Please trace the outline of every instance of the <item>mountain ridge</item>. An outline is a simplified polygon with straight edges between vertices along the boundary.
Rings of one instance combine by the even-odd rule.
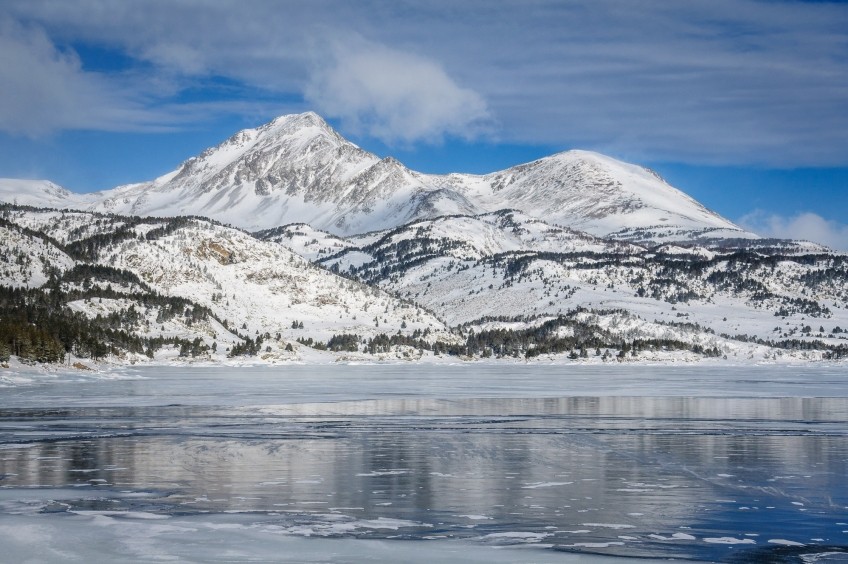
[[[401,226],[411,221],[458,214],[474,215],[511,207],[549,222],[599,235],[639,242],[691,241],[707,238],[756,238],[667,183],[653,171],[589,151],[570,150],[485,175],[458,173],[435,175],[413,171],[392,157],[380,158],[345,139],[314,112],[281,116],[259,127],[243,130],[183,162],[177,169],[148,182],[123,185],[110,190],[79,195],[17,185],[24,192],[27,203],[131,215],[202,215],[254,231],[299,222],[340,235],[349,235]],[[9,202],[11,189],[0,190],[0,196]]]

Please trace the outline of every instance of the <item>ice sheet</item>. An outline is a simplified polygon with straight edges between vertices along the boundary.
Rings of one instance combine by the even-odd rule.
[[[720,371],[692,368],[565,369],[540,366],[335,366],[320,367],[124,370],[98,378],[50,373],[0,391],[0,531],[14,560],[219,561],[263,560],[317,562],[417,561],[604,562],[593,558],[758,559],[762,561],[836,561],[848,543],[844,516],[848,511],[848,402],[844,373],[830,368],[749,367]]]

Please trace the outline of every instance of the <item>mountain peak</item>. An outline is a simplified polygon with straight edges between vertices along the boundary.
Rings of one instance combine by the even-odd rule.
[[[279,116],[273,119],[268,125],[283,125],[306,126],[321,126],[330,129],[329,125],[320,115],[313,111],[308,111],[296,114],[287,114]]]
[[[246,182],[260,182],[259,192],[264,192],[271,186],[278,183],[274,179],[283,177],[273,172],[281,167],[286,168],[316,164],[338,157],[343,153],[360,153],[370,156],[340,135],[316,113],[311,111],[298,114],[284,115],[256,128],[241,130],[223,142],[184,162],[176,172],[162,178],[168,181],[184,179],[201,180],[205,183],[212,179],[217,186],[240,184]]]
[[[257,128],[258,131],[282,131],[291,132],[303,129],[315,128],[317,129],[335,133],[331,126],[320,116],[316,112],[309,111],[303,113],[282,115],[275,118],[271,121]]]
[[[512,208],[555,224],[585,231],[597,236],[613,236],[630,240],[681,241],[706,237],[745,237],[752,236],[676,189],[647,169],[590,151],[570,150],[488,175],[430,175],[412,171],[392,157],[379,158],[345,139],[314,111],[283,115],[259,127],[242,130],[223,142],[184,162],[177,170],[149,182],[125,186],[80,200],[78,206],[133,215],[204,215],[253,230],[302,221],[338,234],[352,234],[398,226],[414,219],[449,214],[474,214]],[[30,200],[56,202],[67,198],[54,191],[29,186],[24,192],[34,194]]]
[[[23,205],[62,207],[73,195],[70,191],[48,180],[40,180],[0,178],[0,201]]]

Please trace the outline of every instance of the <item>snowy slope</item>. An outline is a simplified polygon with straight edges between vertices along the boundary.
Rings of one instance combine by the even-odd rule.
[[[597,237],[547,224],[521,212],[506,210],[477,216],[452,216],[414,222],[397,229],[339,239],[311,237],[310,257],[325,266],[396,293],[428,308],[453,326],[469,324],[478,330],[499,327],[516,329],[535,325],[579,309],[595,312],[604,328],[625,338],[677,339],[711,348],[727,341],[721,334],[768,340],[824,341],[832,345],[847,344],[839,328],[848,328],[848,257],[813,245],[788,245],[781,241],[755,240],[747,250],[670,245],[652,248]],[[299,245],[298,238],[271,238],[285,245]]]
[[[313,112],[279,118],[259,128],[241,131],[226,141],[183,163],[180,168],[151,182],[124,186],[91,196],[97,201],[92,209],[114,213],[140,215],[202,215],[252,230],[299,222],[340,233],[349,233],[396,225],[425,212],[440,215],[444,211],[430,193],[430,187],[395,159],[380,159],[345,140]],[[464,208],[449,200],[448,212]]]
[[[316,229],[307,224],[297,223],[255,232],[254,236],[261,240],[279,243],[301,256],[313,261],[335,254],[355,245],[348,240],[321,230]]]
[[[86,198],[73,193],[62,187],[47,180],[35,180],[4,178],[0,178],[0,201],[13,204],[39,207],[62,208],[71,208],[86,205]]]
[[[150,285],[165,294],[186,297],[215,311],[219,317],[244,330],[249,335],[266,332],[281,333],[290,340],[305,336],[326,341],[333,333],[353,333],[371,335],[383,332],[397,332],[403,324],[410,332],[416,329],[443,330],[443,325],[431,315],[375,289],[341,278],[312,265],[302,258],[276,244],[261,242],[238,230],[197,222],[159,240],[138,242],[130,241],[101,254],[101,260],[135,272]],[[304,329],[292,329],[294,321],[304,324]]]
[[[664,242],[756,237],[715,214],[646,169],[594,153],[570,151],[483,176],[463,174],[431,175],[411,171],[392,157],[380,159],[341,137],[318,114],[310,113],[283,116],[256,129],[248,129],[184,162],[179,168],[155,180],[84,195],[73,195],[53,185],[33,184],[29,181],[0,181],[0,199],[35,205],[87,209],[131,215],[161,216],[200,215],[251,230],[266,229],[293,223],[305,223],[340,236],[394,228],[414,220],[435,218],[444,215],[471,215],[510,208],[558,225],[622,240]]]
[[[583,253],[588,252],[625,254],[643,252],[644,248],[633,244],[601,239],[585,233],[549,224],[515,210],[503,210],[496,212],[471,216],[443,216],[435,219],[416,221],[395,229],[353,236],[343,240],[347,245],[343,247],[334,241],[328,241],[318,253],[312,255],[322,264],[345,273],[351,268],[361,269],[360,276],[366,280],[372,279],[365,271],[377,273],[387,269],[406,269],[408,265],[439,257],[455,258],[462,260],[477,260],[505,253],[539,252],[546,253]],[[295,250],[296,239],[274,239]]]
[[[596,338],[605,343],[629,343],[641,338],[688,343],[697,358],[696,347],[738,358],[771,359],[784,353],[795,359],[823,358],[826,346],[848,352],[848,255],[760,240],[745,250],[666,245],[654,248],[601,238],[549,224],[512,209],[475,216],[445,216],[345,239],[298,224],[258,234],[266,240],[237,229],[196,218],[141,218],[84,212],[4,207],[0,209],[0,235],[6,243],[0,253],[0,285],[40,287],[55,273],[73,311],[117,325],[143,338],[182,339],[184,345],[160,348],[155,358],[180,360],[180,347],[196,340],[218,351],[202,358],[224,360],[227,350],[250,338],[267,335],[258,360],[276,361],[318,354],[297,341],[312,339],[322,343],[339,334],[357,334],[361,342],[379,335],[422,336],[430,342],[459,343],[486,330],[541,328],[547,321],[561,323],[555,333],[561,337]],[[350,277],[339,277],[283,247],[287,244],[306,251],[313,260]],[[675,355],[661,343],[650,354]],[[146,360],[137,351],[128,361]]]
[[[435,334],[445,331],[444,324],[427,312],[362,283],[342,278],[310,263],[302,257],[273,242],[261,241],[242,231],[198,219],[179,218],[172,220],[129,218],[96,214],[90,212],[34,211],[16,209],[3,212],[7,219],[30,229],[37,229],[64,243],[70,243],[94,263],[129,271],[153,290],[167,296],[183,297],[209,309],[245,336],[268,333],[281,335],[288,343],[302,337],[325,341],[334,334],[351,333],[368,336],[384,333],[407,333],[428,329]],[[35,242],[27,241],[32,265],[40,266],[34,259],[44,253]]]
[[[646,254],[629,259],[604,255],[573,257],[527,253],[482,260],[461,260],[439,257],[394,272],[374,282],[408,297],[436,312],[452,325],[467,323],[478,324],[486,318],[546,319],[579,308],[626,311],[639,316],[646,322],[657,320],[667,323],[696,323],[718,334],[755,336],[764,339],[818,336],[819,331],[803,336],[801,330],[806,326],[825,327],[824,338],[836,327],[848,328],[848,308],[844,299],[848,294],[848,282],[844,277],[846,260],[828,276],[828,263],[824,259],[811,268],[788,259],[776,261],[774,267],[767,261],[741,266],[718,257],[698,264],[698,269],[690,272],[688,259],[680,260],[677,266],[669,257]],[[811,284],[817,273],[822,276],[821,283]]]
[[[698,232],[697,238],[716,236],[751,237],[737,226],[709,210],[687,195],[669,185],[653,171],[596,153],[584,151],[568,151],[481,177],[454,174],[445,177],[446,182],[487,211],[511,207],[553,223],[567,226],[601,236],[616,234],[626,239],[647,239],[634,234],[648,230],[655,232],[654,240],[662,240],[669,237],[673,240],[688,239],[686,232]]]
[[[34,288],[42,286],[48,279],[51,271],[63,272],[73,266],[74,262],[66,253],[52,242],[44,238],[28,232],[14,224],[0,223],[0,240],[2,244],[0,248],[0,285],[15,287]]]

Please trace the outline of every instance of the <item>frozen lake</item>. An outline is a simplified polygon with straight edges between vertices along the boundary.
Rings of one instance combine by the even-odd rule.
[[[8,561],[141,561],[444,562],[601,562],[637,558],[741,562],[848,562],[848,373],[841,367],[612,366],[474,365],[297,366],[273,368],[128,368],[111,373],[35,374],[0,373],[0,539]]]

